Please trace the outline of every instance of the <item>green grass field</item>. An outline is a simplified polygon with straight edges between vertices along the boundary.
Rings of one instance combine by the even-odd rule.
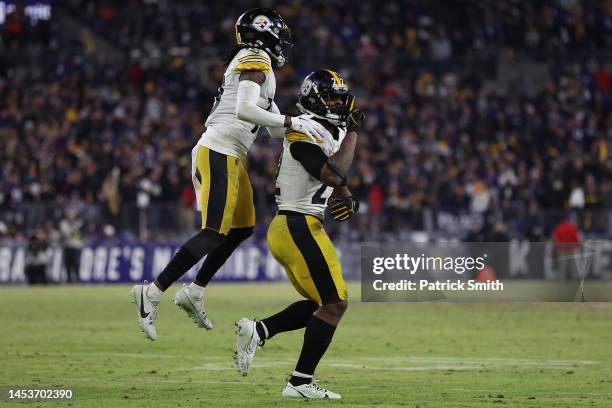
[[[612,407],[612,304],[594,303],[487,304],[417,303],[372,304],[358,302],[359,286],[351,286],[352,304],[316,374],[322,385],[342,394],[342,401],[286,401],[279,396],[288,374],[292,371],[301,345],[302,331],[278,335],[258,352],[252,372],[244,379],[233,370],[234,321],[243,316],[264,317],[298,298],[288,284],[212,285],[207,292],[207,310],[216,327],[210,332],[197,328],[171,301],[174,290],[163,298],[157,324],[159,339],[155,342],[148,341],[137,327],[135,307],[129,301],[129,286],[93,286],[33,288],[0,287],[0,387],[39,388],[71,388],[76,393],[73,402],[31,402],[27,406],[124,407],[256,407],[282,406],[348,406],[469,407],[500,406],[533,407]],[[0,404],[4,406],[25,406],[20,403]]]

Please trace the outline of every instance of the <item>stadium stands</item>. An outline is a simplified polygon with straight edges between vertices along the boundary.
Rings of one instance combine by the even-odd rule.
[[[612,205],[612,82],[609,50],[612,43],[612,1],[480,2],[451,2],[452,13],[427,1],[387,1],[373,12],[373,3],[341,1],[280,2],[276,8],[291,21],[295,44],[291,64],[278,74],[278,103],[282,110],[290,110],[299,79],[321,63],[339,70],[348,78],[368,118],[348,185],[365,204],[360,222],[351,226],[353,234],[395,235],[418,229],[481,238],[523,236],[536,240],[548,235],[565,211],[576,210],[581,230],[597,235],[612,235],[608,212]],[[162,0],[104,1],[71,0],[54,6],[52,21],[33,25],[18,11],[9,16],[2,29],[3,68],[0,77],[0,221],[0,233],[17,239],[45,224],[53,230],[67,207],[76,207],[85,221],[85,235],[98,236],[110,225],[117,233],[143,237],[169,237],[190,232],[199,219],[193,215],[194,200],[190,179],[190,150],[199,136],[219,83],[221,58],[231,45],[234,20],[249,3],[241,0],[225,7],[176,3]],[[273,181],[280,144],[260,135],[250,157],[250,173],[260,220],[274,212]],[[533,88],[503,74],[505,65],[523,63],[525,74],[534,66],[545,73]],[[63,32],[58,20],[73,21],[78,14],[81,31]],[[106,58],[109,49],[118,57]]]

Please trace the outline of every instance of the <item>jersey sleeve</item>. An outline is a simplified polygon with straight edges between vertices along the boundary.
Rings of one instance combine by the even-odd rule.
[[[307,142],[315,145],[315,141],[314,143],[311,138],[309,138],[306,134],[292,130],[287,130],[285,134],[285,138],[290,142]],[[323,143],[317,139],[316,144],[320,145]]]
[[[288,130],[285,134],[285,138],[290,142],[300,142],[298,141],[304,142],[308,142],[312,143],[308,136],[300,132],[295,131],[291,130]]]
[[[305,168],[308,173],[320,181],[320,176],[321,170],[327,161],[328,158],[323,151],[318,145],[301,141],[297,141],[289,145],[291,156],[300,163]]]
[[[242,49],[236,56],[237,62],[234,68],[235,71],[239,72],[247,70],[257,70],[266,73],[272,70],[272,66],[270,58],[265,51],[254,48]]]

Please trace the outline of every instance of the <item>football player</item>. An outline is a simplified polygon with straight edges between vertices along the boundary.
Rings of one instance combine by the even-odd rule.
[[[268,247],[274,257],[284,268],[294,288],[306,299],[292,304],[278,313],[260,321],[243,318],[237,322],[237,338],[235,360],[238,371],[243,375],[247,375],[256,350],[265,341],[282,332],[305,328],[304,342],[295,370],[282,392],[284,397],[340,399],[340,395],[320,387],[313,380],[314,371],[327,348],[347,306],[346,285],[342,276],[341,265],[333,245],[322,225],[326,206],[336,221],[345,221],[358,211],[359,205],[346,186],[346,176],[353,159],[358,130],[364,119],[364,114],[354,107],[354,100],[342,78],[332,70],[318,70],[307,76],[301,87],[297,107],[301,112],[313,115],[313,120],[325,125],[325,138],[320,142],[313,142],[302,132],[289,130],[285,139],[276,182],[278,213],[272,221],[267,234]]]
[[[302,116],[296,117],[281,115],[274,101],[276,86],[274,69],[286,64],[291,37],[289,28],[281,16],[273,10],[258,8],[247,11],[238,18],[235,26],[237,44],[226,60],[224,78],[211,111],[205,123],[205,131],[192,152],[192,176],[197,198],[197,205],[202,215],[202,230],[184,244],[153,283],[133,286],[131,292],[133,302],[137,305],[139,326],[152,341],[156,339],[155,321],[161,294],[206,255],[206,259],[193,282],[176,293],[174,301],[200,327],[212,329],[213,325],[205,311],[203,301],[205,288],[214,274],[225,262],[238,245],[252,234],[255,221],[253,194],[246,168],[246,156],[261,126],[266,127],[271,136],[283,138],[286,130],[292,130],[313,139],[324,137],[324,128]]]

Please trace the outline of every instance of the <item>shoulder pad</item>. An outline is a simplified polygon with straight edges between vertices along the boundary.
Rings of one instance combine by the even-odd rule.
[[[239,51],[236,56],[237,60],[234,69],[235,71],[256,70],[266,72],[272,70],[272,66],[270,58],[265,51],[255,48],[247,48]]]
[[[315,144],[306,134],[292,130],[287,130],[285,137],[286,138],[288,142],[298,142],[296,141],[306,142],[310,143]],[[317,141],[316,144],[321,144],[321,142]]]

